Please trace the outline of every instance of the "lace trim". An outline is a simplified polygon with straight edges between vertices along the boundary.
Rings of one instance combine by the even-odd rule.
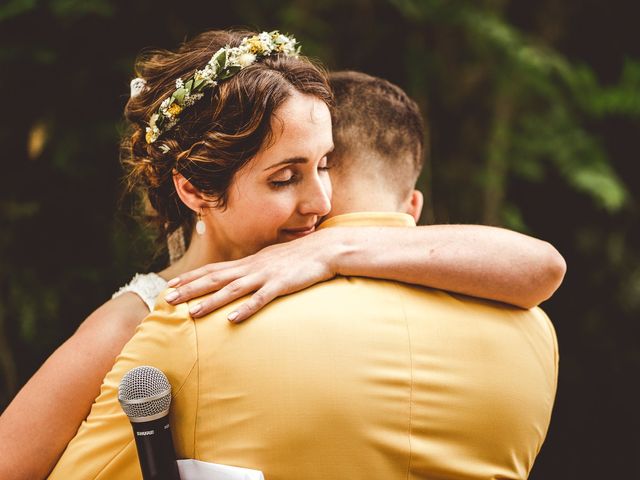
[[[112,295],[113,299],[127,292],[131,292],[139,296],[148,307],[151,312],[154,308],[155,302],[158,295],[168,287],[167,282],[161,277],[154,273],[149,273],[145,274],[137,274],[125,285]]]

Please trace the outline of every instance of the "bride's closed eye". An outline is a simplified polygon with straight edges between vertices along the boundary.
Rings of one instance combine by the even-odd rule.
[[[279,188],[298,183],[302,177],[302,173],[298,171],[296,167],[290,167],[284,168],[273,174],[269,179],[270,185],[274,188]],[[321,172],[327,172],[331,167],[328,165],[327,156],[325,155],[318,163],[317,170]]]
[[[326,155],[325,155],[319,163],[317,169],[320,171],[327,171],[331,168],[328,162],[328,159]]]
[[[285,187],[285,186],[293,184],[299,181],[300,175],[291,168],[285,168],[275,173],[275,174],[270,177],[269,182],[273,188],[278,188]]]

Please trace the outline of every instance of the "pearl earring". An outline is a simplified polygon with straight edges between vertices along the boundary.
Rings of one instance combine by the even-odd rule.
[[[196,231],[199,235],[203,235],[206,231],[206,225],[202,219],[201,210],[197,213],[197,221],[195,226],[196,230]]]

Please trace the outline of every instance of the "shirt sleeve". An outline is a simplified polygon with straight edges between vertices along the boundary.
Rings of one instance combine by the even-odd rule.
[[[131,426],[118,401],[118,386],[123,376],[132,368],[143,365],[153,366],[164,372],[172,386],[172,404],[179,398],[197,395],[197,349],[196,332],[186,304],[173,306],[165,302],[160,294],[155,308],[141,323],[131,340],[126,344],[111,370],[104,379],[100,393],[93,405],[90,414],[68,446],[51,474],[50,479],[70,479],[142,478]],[[192,457],[194,447],[195,409],[173,409],[170,414],[172,432],[177,444],[182,445],[182,451],[176,453],[181,457]]]

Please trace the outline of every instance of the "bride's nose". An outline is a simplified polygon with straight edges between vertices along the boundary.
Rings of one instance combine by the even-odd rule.
[[[330,185],[318,176],[315,176],[304,189],[302,197],[300,200],[298,208],[300,214],[307,215],[311,215],[324,216],[328,214],[331,208],[331,194]]]

